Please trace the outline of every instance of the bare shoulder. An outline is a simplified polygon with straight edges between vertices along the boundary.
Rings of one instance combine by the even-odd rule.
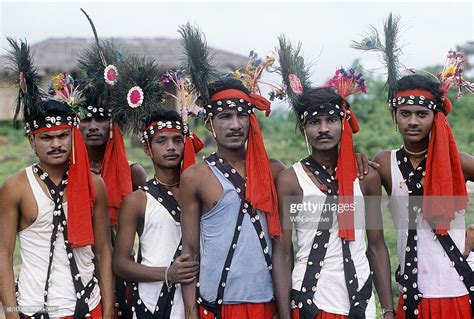
[[[147,175],[145,170],[143,166],[141,164],[137,163],[133,163],[130,167],[132,180],[134,185],[138,185],[140,186],[145,184],[147,179]]]
[[[125,196],[125,197],[122,201],[121,206],[126,207],[131,207],[129,206],[138,207],[143,206],[146,202],[146,194],[144,190],[140,189],[137,190],[132,192]]]
[[[293,168],[294,167],[290,167],[285,169],[280,172],[276,179],[276,183],[278,191],[281,192],[283,191],[285,194],[292,195],[297,195],[302,192],[298,182],[296,174]]]
[[[369,166],[369,170],[367,175],[366,176],[365,175],[363,180],[359,180],[360,186],[362,191],[364,195],[378,195],[381,191],[381,179],[379,174],[377,170]]]
[[[474,181],[474,156],[467,153],[460,152],[459,154],[462,168],[465,176],[466,180],[470,181]]]
[[[210,173],[210,170],[208,166],[205,162],[201,162],[193,165],[188,168],[182,173],[180,178],[181,182],[185,181],[189,182],[196,181],[200,179]]]
[[[137,175],[145,175],[146,177],[146,172],[143,166],[139,163],[133,163],[130,167],[132,175],[134,174]]]
[[[275,179],[285,168],[284,164],[280,161],[275,159],[270,159],[270,166],[272,170],[272,173]]]
[[[3,184],[0,188],[1,193],[9,197],[16,196],[20,197],[20,195],[24,192],[25,186],[29,183],[27,175],[25,170],[20,170],[22,171],[19,171],[7,178]]]
[[[373,161],[378,163],[382,165],[383,164],[390,163],[390,159],[391,151],[389,150],[381,150],[374,156]]]
[[[91,174],[92,179],[94,186],[95,189],[105,189],[105,184],[101,176],[96,174]]]

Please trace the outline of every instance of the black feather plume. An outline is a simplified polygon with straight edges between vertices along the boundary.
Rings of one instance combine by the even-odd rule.
[[[284,35],[281,35],[278,39],[279,45],[276,49],[278,56],[280,66],[278,70],[282,76],[283,82],[289,102],[295,114],[299,114],[298,110],[299,106],[299,98],[300,94],[293,92],[290,82],[290,74],[293,74],[297,76],[301,83],[303,92],[311,88],[310,73],[308,68],[305,64],[304,58],[301,55],[301,42],[295,47],[288,41]]]
[[[398,45],[399,35],[399,27],[400,17],[391,13],[390,13],[388,18],[384,24],[385,45],[384,48],[384,61],[386,65],[387,69],[387,77],[388,99],[391,99],[395,93],[397,89],[397,82],[400,76],[400,66],[399,57],[401,50]]]
[[[165,73],[165,70],[159,66],[153,59],[131,55],[119,66],[121,74],[120,79],[116,84],[114,88],[114,93],[110,99],[110,105],[112,108],[112,120],[120,125],[125,133],[141,133],[143,129],[143,123],[145,119],[153,113],[162,108],[165,102],[165,96],[163,83],[160,76]],[[127,96],[131,88],[136,86],[140,87],[143,92],[143,101],[141,105],[135,108],[129,107]]]
[[[100,57],[104,68],[107,66],[107,61],[102,50],[101,46],[96,29],[94,24],[92,20],[86,12],[81,8],[80,10],[82,11],[88,20],[91,26],[93,32],[97,47],[98,51]]]
[[[107,101],[114,87],[106,83],[104,77],[104,67],[100,52],[102,52],[102,55],[108,63],[117,66],[124,62],[125,56],[121,49],[111,40],[101,40],[100,48],[95,44],[89,45],[81,54],[78,60],[78,70],[79,76],[78,81],[86,101],[87,105],[92,105],[96,106],[107,107]],[[120,78],[120,70],[118,70],[118,75]]]
[[[25,120],[36,116],[38,112],[36,105],[40,97],[41,92],[39,88],[40,80],[37,69],[34,65],[31,50],[26,41],[21,40],[18,42],[11,38],[7,38],[10,45],[7,58],[9,62],[7,67],[11,74],[11,82],[18,86],[19,90],[14,116],[14,123],[17,124],[17,118],[21,111]]]
[[[217,73],[212,63],[213,56],[211,54],[206,41],[204,34],[200,31],[198,27],[193,27],[189,22],[185,25],[180,26],[178,31],[181,35],[183,39],[182,41],[187,59],[187,68],[191,77],[191,79],[204,105],[207,105],[209,101],[208,84],[216,78]]]
[[[401,65],[400,67],[399,57],[401,53],[401,49],[398,45],[399,37],[400,21],[400,17],[391,13],[390,13],[387,19],[384,23],[384,42],[382,42],[379,36],[379,31],[373,26],[369,27],[371,28],[369,34],[359,42],[355,41],[352,41],[350,46],[353,48],[366,51],[377,51],[381,53],[383,62],[387,70],[387,80],[386,85],[388,92],[388,99],[390,99],[396,91],[396,83],[400,77],[400,73]]]

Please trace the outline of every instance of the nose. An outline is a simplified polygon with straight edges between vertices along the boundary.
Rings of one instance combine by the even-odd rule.
[[[329,132],[329,128],[328,123],[324,120],[323,119],[320,123],[318,132],[321,134],[321,133],[325,133]]]
[[[51,144],[51,148],[56,149],[56,148],[60,148],[62,145],[60,139],[56,137],[54,137],[53,139],[52,137]]]
[[[95,131],[99,129],[97,124],[98,124],[96,120],[97,119],[92,118],[90,122],[89,129],[89,131]]]
[[[166,150],[168,151],[172,151],[176,150],[176,147],[174,141],[172,139],[168,139],[166,143]]]
[[[236,113],[234,114],[233,114],[230,127],[231,130],[241,130],[243,126],[242,121],[242,120]]]
[[[417,126],[419,125],[419,121],[416,115],[417,114],[411,114],[408,120],[408,125],[411,126]]]

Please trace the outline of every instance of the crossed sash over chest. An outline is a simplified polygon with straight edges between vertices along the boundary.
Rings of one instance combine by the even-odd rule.
[[[400,265],[395,274],[397,282],[402,286],[403,309],[407,319],[417,318],[419,312],[418,307],[423,295],[418,289],[417,280],[418,268],[417,245],[417,214],[421,211],[423,204],[423,189],[422,180],[425,175],[426,156],[415,169],[413,167],[404,148],[400,148],[396,153],[397,163],[408,189],[409,196],[408,211],[408,224],[407,245],[405,251],[405,262],[403,274]],[[433,234],[437,239],[457,272],[469,293],[470,301],[474,300],[474,273],[449,234],[445,235],[436,234],[433,230]],[[471,301],[471,311],[474,315],[474,305]]]
[[[212,301],[205,300],[201,295],[199,291],[199,281],[197,284],[197,294],[198,298],[197,303],[203,307],[207,311],[212,313],[216,319],[221,319],[222,315],[221,311],[223,303],[224,292],[226,287],[226,281],[237,245],[245,215],[248,214],[251,222],[254,227],[256,234],[256,238],[258,238],[267,267],[271,273],[272,267],[272,263],[269,248],[266,241],[260,218],[249,202],[245,200],[246,182],[244,178],[228,163],[214,153],[205,159],[210,165],[214,166],[221,171],[224,176],[232,183],[240,199],[240,206],[232,239],[220,277],[216,300]]]
[[[65,247],[67,254],[72,281],[77,298],[74,313],[72,319],[81,319],[91,312],[88,305],[89,299],[94,288],[98,281],[95,276],[85,285],[83,284],[77,263],[74,255],[72,246],[68,241],[68,227],[63,205],[63,199],[64,191],[67,185],[68,175],[68,171],[65,172],[61,182],[57,185],[49,178],[48,174],[43,171],[39,165],[33,165],[33,171],[46,185],[54,204],[53,221],[53,228],[50,243],[50,249],[44,293],[44,307],[48,307],[48,293],[51,282],[50,278],[54,256],[55,247],[58,236],[60,232],[63,234]],[[23,318],[47,319],[51,316],[46,312],[38,312],[30,316],[19,314]]]
[[[334,176],[332,176],[318,163],[310,156],[300,161],[314,176],[323,186],[319,188],[326,194],[326,202],[323,209],[311,250],[309,254],[305,272],[300,290],[293,289],[291,293],[291,302],[293,308],[297,308],[301,319],[314,319],[321,310],[314,304],[313,298],[324,262],[330,236],[330,230],[332,226],[334,217],[334,212],[326,208],[338,203],[338,186]],[[352,259],[348,241],[341,238],[344,275],[350,302],[349,318],[365,318],[365,312],[371,296],[372,290],[372,278],[370,274],[363,286],[359,290],[356,269]]]
[[[137,285],[134,286],[134,306],[132,309],[136,314],[137,318],[144,319],[163,319],[170,318],[172,309],[174,302],[174,298],[176,290],[176,285],[173,283],[168,286],[164,283],[158,297],[156,304],[153,310],[148,309],[140,297]],[[164,186],[153,179],[146,182],[146,185],[142,187],[143,190],[153,196],[160,204],[164,206],[176,223],[180,223],[180,208],[171,191],[170,191]],[[176,258],[181,255],[182,248],[181,241],[180,241],[178,246],[170,263],[173,263]]]

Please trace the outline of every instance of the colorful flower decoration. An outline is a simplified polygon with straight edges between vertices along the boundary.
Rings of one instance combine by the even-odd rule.
[[[446,63],[443,71],[438,74],[437,77],[440,82],[440,87],[441,91],[446,92],[453,86],[458,86],[459,89],[457,94],[455,95],[458,100],[464,93],[466,91],[471,94],[474,94],[474,83],[468,81],[463,78],[462,74],[463,70],[462,68],[463,64],[467,64],[467,59],[465,55],[461,52],[453,51],[450,50],[448,53]]]
[[[360,92],[366,93],[366,83],[361,73],[357,73],[352,67],[348,73],[344,68],[336,69],[336,73],[332,79],[328,82],[327,86],[336,89],[340,96],[345,99],[350,95],[355,93]]]
[[[72,76],[64,72],[52,77],[52,81],[48,85],[48,92],[55,100],[63,102],[68,104],[78,115],[82,115],[83,112],[82,107],[82,103],[84,99],[81,92]]]
[[[113,65],[108,65],[104,70],[104,79],[106,83],[112,86],[116,84],[118,75],[118,69]]]
[[[188,116],[198,117],[204,113],[203,108],[197,105],[198,95],[193,84],[189,75],[184,67],[182,67],[175,71],[170,71],[160,76],[163,83],[173,83],[176,89],[176,94],[174,94],[167,92],[168,95],[174,98],[177,102],[181,115],[184,124],[188,124]]]
[[[128,105],[132,108],[136,108],[142,105],[144,98],[143,90],[138,86],[133,86],[128,92],[127,97]]]
[[[271,89],[268,99],[273,100],[276,98],[283,100],[285,94],[283,88],[277,84],[269,81],[265,81],[261,79],[263,72],[266,71],[271,73],[275,71],[274,67],[275,59],[274,57],[268,56],[264,60],[258,56],[256,52],[252,50],[249,55],[249,61],[244,69],[239,69],[233,72],[228,73],[223,76],[223,79],[233,78],[241,81],[250,92],[262,95],[259,86],[261,84],[268,85]]]

